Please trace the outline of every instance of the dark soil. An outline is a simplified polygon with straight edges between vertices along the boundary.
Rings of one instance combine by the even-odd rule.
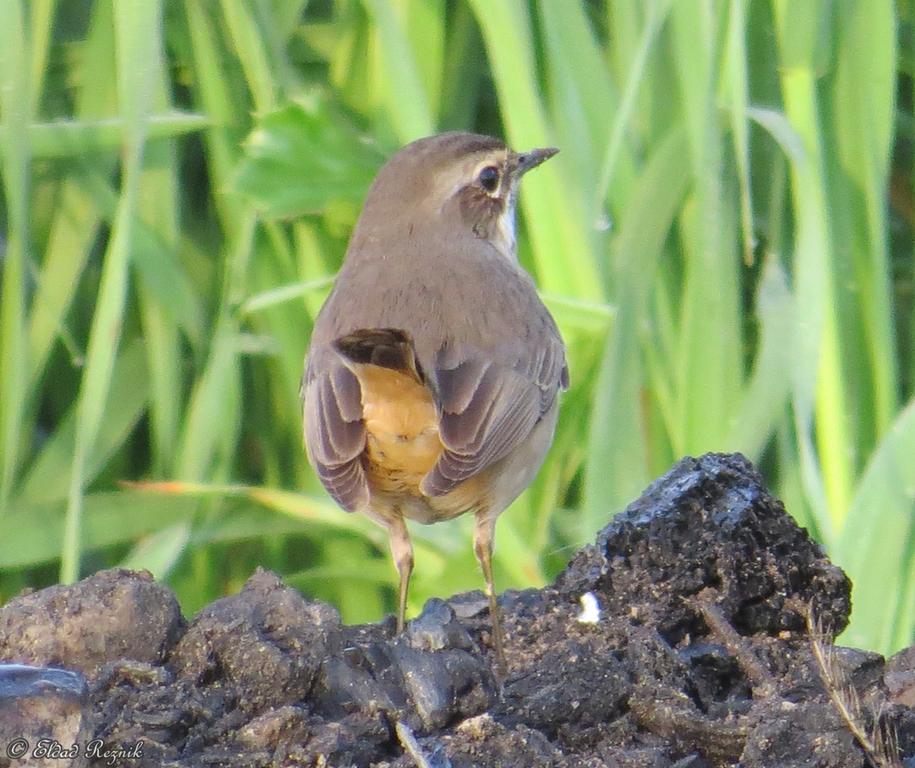
[[[479,592],[432,601],[401,637],[394,637],[392,619],[377,625],[344,626],[332,606],[307,600],[270,572],[257,571],[239,594],[216,601],[186,624],[172,592],[143,573],[107,570],[76,584],[19,596],[0,610],[0,661],[43,667],[0,666],[0,765],[260,766],[521,767],[707,768],[711,766],[861,768],[889,759],[893,747],[863,746],[847,722],[856,721],[866,736],[896,734],[899,766],[915,752],[915,648],[887,661],[877,654],[832,646],[830,638],[848,623],[850,582],[767,492],[754,468],[741,456],[710,455],[681,462],[598,534],[596,544],[581,550],[551,587],[502,594],[509,669],[503,682],[494,677],[486,601]],[[5,758],[7,745],[25,733],[32,751],[39,736],[82,747],[78,756],[41,762],[41,755]],[[810,612],[823,628],[816,642],[828,656],[824,674],[805,620]],[[600,611],[583,612],[582,595]],[[844,717],[834,697],[852,707]]]

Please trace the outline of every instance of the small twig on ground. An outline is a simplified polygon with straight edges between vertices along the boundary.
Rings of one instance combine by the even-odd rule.
[[[767,698],[775,694],[777,687],[775,679],[760,661],[745,639],[737,632],[715,603],[717,592],[711,588],[706,588],[687,601],[691,606],[700,612],[710,632],[733,656],[753,686],[754,697],[760,699]]]
[[[689,697],[680,691],[667,687],[645,683],[636,686],[628,702],[631,713],[637,723],[648,731],[697,751],[715,764],[730,764],[739,759],[745,747],[749,731],[746,719],[739,717],[732,721],[724,721],[711,718],[701,713]]]
[[[862,749],[869,764],[874,768],[903,768],[899,758],[894,729],[883,721],[879,713],[875,713],[872,735],[865,728],[858,693],[850,683],[845,672],[837,663],[832,642],[832,633],[825,630],[818,618],[814,617],[813,606],[808,604],[803,611],[813,656],[825,689],[834,707]]]
[[[417,768],[431,768],[431,764],[420,747],[411,729],[404,722],[396,721],[395,728],[398,739],[405,752],[411,756],[416,764]]]

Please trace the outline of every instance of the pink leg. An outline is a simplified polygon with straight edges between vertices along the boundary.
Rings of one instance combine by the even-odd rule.
[[[395,565],[399,575],[399,598],[397,620],[397,632],[400,633],[404,630],[406,606],[410,579],[413,568],[413,548],[404,519],[398,515],[385,523],[388,531],[390,547]]]
[[[491,561],[494,542],[494,536],[495,518],[485,513],[477,513],[474,534],[474,548],[475,554],[481,566],[486,586],[486,593],[489,599],[490,613],[492,628],[493,645],[499,674],[504,678],[506,669],[502,628],[500,611],[496,598]]]

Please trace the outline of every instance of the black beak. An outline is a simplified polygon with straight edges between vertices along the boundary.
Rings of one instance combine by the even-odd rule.
[[[558,148],[543,148],[535,149],[522,153],[516,153],[514,157],[515,163],[515,175],[519,176],[538,166],[559,152]]]

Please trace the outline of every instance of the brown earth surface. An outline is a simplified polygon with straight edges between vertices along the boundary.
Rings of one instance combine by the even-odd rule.
[[[144,572],[103,571],[74,585],[54,587],[17,597],[0,610],[0,671],[0,765],[231,766],[367,766],[395,768],[549,767],[703,768],[708,766],[862,768],[893,757],[886,765],[915,766],[915,680],[915,648],[886,660],[878,654],[833,646],[830,638],[847,624],[851,583],[765,489],[756,470],[740,455],[710,455],[681,461],[604,529],[547,588],[504,593],[500,598],[506,629],[508,672],[502,682],[494,676],[486,601],[479,591],[430,602],[400,638],[393,635],[393,622],[346,627],[333,607],[306,599],[271,573],[258,570],[239,594],[216,601],[186,623],[173,593]],[[48,756],[54,744],[79,746],[72,757]],[[898,748],[862,745],[875,736],[897,740]],[[805,620],[809,612],[823,628],[813,642]],[[852,706],[851,716],[842,715],[835,699]],[[826,653],[825,667],[815,659],[815,649]]]

